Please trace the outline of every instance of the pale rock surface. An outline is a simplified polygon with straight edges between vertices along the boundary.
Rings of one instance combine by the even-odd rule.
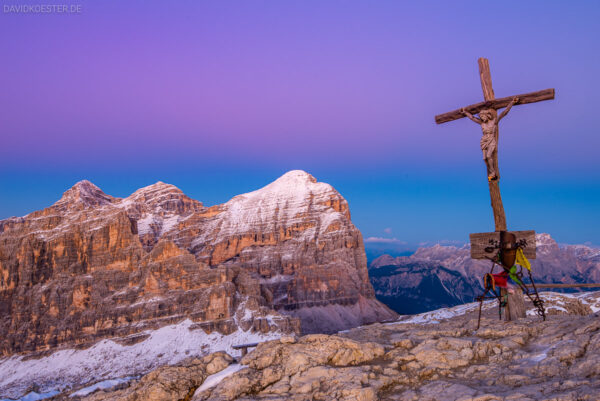
[[[353,329],[336,335],[308,335],[295,339],[287,338],[262,343],[240,361],[246,367],[224,378],[215,386],[200,392],[194,391],[206,375],[205,370],[190,366],[187,373],[176,370],[177,378],[164,375],[153,376],[159,388],[170,387],[169,382],[184,395],[186,387],[193,396],[179,399],[199,401],[252,400],[281,400],[304,401],[315,400],[390,401],[394,400],[417,401],[516,401],[539,400],[597,401],[600,390],[600,319],[599,313],[585,315],[564,313],[549,316],[545,322],[534,316],[511,322],[498,321],[496,308],[487,302],[480,330],[475,331],[477,311],[465,305],[430,315],[439,317],[431,322],[411,323],[412,318],[385,324],[378,323]],[[600,291],[576,297],[553,293],[543,294],[548,304],[575,300],[583,305],[595,305],[600,299]],[[143,378],[126,390],[120,390],[115,398],[83,398],[87,400],[122,399],[120,394],[132,394],[145,387],[138,384],[150,380]],[[187,381],[193,371],[200,379]],[[162,395],[156,401],[169,399]]]
[[[91,401],[161,401],[190,399],[196,390],[207,377],[224,369],[233,362],[233,358],[223,352],[211,354],[201,359],[197,358],[186,360],[177,365],[160,367],[139,379],[130,383],[128,387],[121,390],[107,392],[103,391],[98,391],[89,396],[82,398]],[[73,400],[81,399],[79,397],[69,397],[63,396],[56,399]]]

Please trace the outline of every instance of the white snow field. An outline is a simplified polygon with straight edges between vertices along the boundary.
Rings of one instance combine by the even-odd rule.
[[[105,380],[94,384],[90,386],[81,389],[71,394],[70,393],[70,397],[81,397],[86,396],[98,390],[106,390],[111,389],[123,383],[126,383],[133,379],[139,378],[136,376],[129,376],[122,378]]]
[[[21,356],[0,359],[0,397],[15,399],[22,396],[34,382],[41,393],[56,391],[60,392],[86,384],[129,376],[139,376],[159,366],[176,363],[188,357],[204,355],[218,351],[223,351],[235,356],[239,351],[232,350],[232,345],[260,342],[279,338],[282,334],[275,332],[265,334],[239,330],[229,335],[224,335],[214,332],[207,335],[202,329],[190,330],[193,321],[187,319],[177,324],[166,326],[156,330],[143,332],[150,335],[144,341],[131,345],[121,345],[109,339],[101,340],[90,348],[78,350],[74,349],[59,350],[48,356],[37,359],[25,359]],[[38,400],[42,398],[21,398],[22,401]]]

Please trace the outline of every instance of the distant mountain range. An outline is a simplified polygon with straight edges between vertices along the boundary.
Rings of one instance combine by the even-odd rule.
[[[369,273],[377,298],[399,313],[404,314],[418,313],[443,307],[452,306],[472,301],[483,290],[481,278],[490,268],[490,262],[471,259],[469,244],[462,247],[436,245],[420,248],[410,256],[393,257],[385,254],[370,262]],[[559,246],[549,234],[536,234],[537,258],[531,261],[534,280],[540,283],[577,283],[600,282],[600,249],[583,245],[573,245]]]

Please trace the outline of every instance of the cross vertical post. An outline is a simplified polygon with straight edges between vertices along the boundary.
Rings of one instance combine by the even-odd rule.
[[[498,166],[498,149],[497,146],[492,157],[495,169],[498,179],[488,181],[492,209],[494,218],[495,227],[495,231],[499,232],[508,230],[507,229],[506,219],[499,187],[500,176]],[[490,101],[495,100],[494,90],[493,92],[492,82],[488,59],[484,58],[479,58],[478,61],[481,85],[485,101]],[[497,144],[499,138],[498,131],[497,129],[495,135]]]

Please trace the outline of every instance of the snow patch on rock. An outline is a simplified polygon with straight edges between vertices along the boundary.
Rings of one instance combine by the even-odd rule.
[[[449,308],[443,308],[432,311],[426,312],[408,317],[402,316],[399,321],[387,323],[385,324],[396,324],[400,323],[405,324],[436,324],[443,320],[449,319],[457,316],[461,316],[478,309],[479,307],[479,302],[473,302]],[[496,300],[489,300],[483,302],[482,310],[486,310],[494,307],[496,304]]]
[[[231,364],[226,368],[212,375],[208,376],[202,384],[196,391],[194,395],[198,394],[219,384],[222,380],[236,372],[240,370],[249,367],[244,365],[238,364]]]
[[[57,391],[52,391],[44,393],[39,393],[32,391],[22,397],[15,400],[16,399],[7,399],[9,398],[0,399],[0,401],[35,401],[47,399],[59,394],[59,392]]]
[[[0,392],[1,396],[17,397],[24,393],[29,383],[36,383],[42,392],[60,391],[86,384],[90,379],[105,380],[117,377],[141,375],[159,366],[173,364],[191,356],[199,356],[221,351],[234,355],[233,345],[267,341],[279,338],[282,334],[273,332],[267,334],[238,330],[226,336],[215,332],[207,334],[201,329],[193,329],[193,322],[187,319],[180,323],[142,332],[150,337],[134,345],[122,345],[109,339],[103,340],[86,349],[67,349],[57,351],[50,355],[36,359],[25,359],[21,356],[14,356],[0,360]]]
[[[106,380],[99,382],[87,387],[81,389],[71,394],[69,397],[81,397],[86,396],[98,390],[108,390],[112,389],[121,384],[127,383],[133,379],[135,379],[138,377],[132,377],[128,377],[113,379]]]

